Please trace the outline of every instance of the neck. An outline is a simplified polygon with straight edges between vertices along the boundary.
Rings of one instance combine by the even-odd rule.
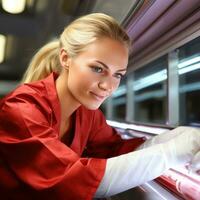
[[[61,108],[61,122],[65,122],[69,121],[70,118],[72,114],[80,105],[80,104],[72,95],[68,88],[67,79],[68,75],[67,72],[65,73],[61,73],[57,79],[56,82],[56,87]]]

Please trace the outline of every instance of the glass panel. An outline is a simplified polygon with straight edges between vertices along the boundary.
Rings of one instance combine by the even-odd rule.
[[[118,89],[113,93],[112,98],[113,107],[112,112],[113,110],[112,118],[115,120],[121,121],[122,119],[124,122],[126,115],[126,78],[123,78],[121,81],[121,83]]]
[[[179,48],[179,62],[178,66],[179,70],[179,90],[180,95],[179,97],[180,111],[179,115],[180,117],[180,124],[183,125],[191,125],[200,126],[200,108],[199,104],[200,98],[200,37],[196,39]]]
[[[134,93],[134,111],[135,109],[134,117],[134,121],[137,121],[147,123],[157,123],[162,124],[166,123],[167,111],[167,59],[167,55],[166,55],[154,61],[135,71],[133,75],[134,77],[133,87]]]

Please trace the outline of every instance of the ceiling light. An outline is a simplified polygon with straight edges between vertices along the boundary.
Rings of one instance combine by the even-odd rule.
[[[5,52],[6,38],[5,36],[0,34],[0,63],[2,63],[4,59]]]
[[[200,69],[200,63],[196,63],[198,64],[191,65],[187,67],[180,69],[179,69],[178,73],[179,71],[179,75],[181,75],[195,70]]]
[[[162,70],[157,72],[142,78],[134,82],[133,86],[133,90],[136,91],[137,91],[150,86],[166,80],[167,78],[167,70],[165,69]]]
[[[113,94],[112,97],[115,97],[113,98],[121,96],[125,94],[126,94],[126,85],[124,85],[120,86]]]
[[[191,59],[187,59],[189,60],[182,62],[178,64],[178,68],[182,68],[190,65],[195,63],[200,62],[200,56],[197,56]]]
[[[26,2],[26,0],[2,0],[2,8],[6,11],[13,14],[17,14],[23,12],[25,8]]]

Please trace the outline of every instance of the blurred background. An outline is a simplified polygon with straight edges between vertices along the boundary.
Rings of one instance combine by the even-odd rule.
[[[111,15],[117,19],[121,23],[126,19],[127,12],[137,5],[138,5],[138,1],[128,0],[124,1],[118,0],[108,0],[110,1],[102,0],[0,0],[0,97],[4,96],[7,93],[14,88],[15,88],[22,76],[32,56],[33,56],[37,49],[50,40],[58,36],[69,22],[82,15],[93,12],[103,12]]]
[[[49,41],[59,36],[65,27],[73,20],[82,15],[95,12],[102,12],[111,15],[122,25],[129,35],[132,41],[127,75],[123,79],[118,89],[101,107],[110,125],[118,129],[124,138],[133,137],[150,137],[180,125],[200,127],[200,23],[200,0],[0,0],[0,98],[4,97],[7,93],[14,89],[20,82],[30,60],[37,50]],[[191,175],[185,167],[180,169],[173,169],[157,180],[138,187],[113,198],[117,200],[129,199],[168,200],[186,199],[191,200],[200,200],[200,177]]]
[[[168,126],[187,125],[200,126],[200,108],[199,103],[200,91],[200,0],[93,0],[0,0],[0,98],[2,97],[17,86],[31,58],[40,47],[52,39],[59,36],[63,29],[67,25],[74,19],[84,14],[96,12],[102,12],[113,16],[125,29],[133,41],[131,49],[127,76],[123,79],[119,88],[101,107],[107,118],[118,121],[135,122],[137,123]]]

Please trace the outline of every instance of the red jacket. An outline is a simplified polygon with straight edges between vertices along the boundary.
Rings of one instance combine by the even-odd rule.
[[[60,118],[60,106],[56,91],[55,84],[56,75],[53,73],[45,79],[29,84],[22,85],[3,99],[0,103],[0,192],[2,200],[27,200],[31,199],[38,200],[42,199],[55,200],[88,200],[92,198],[104,174],[107,158],[129,152],[143,142],[143,139],[134,139],[127,141],[123,141],[113,128],[106,124],[106,120],[100,110],[91,111],[81,105],[73,115],[74,122],[70,125],[72,130],[62,141],[59,140]]]

